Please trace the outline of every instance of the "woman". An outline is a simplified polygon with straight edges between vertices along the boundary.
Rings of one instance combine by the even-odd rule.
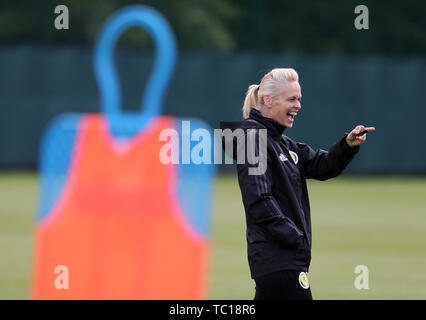
[[[301,89],[296,71],[292,69],[277,68],[266,74],[258,85],[251,85],[247,92],[243,108],[244,119],[239,125],[246,133],[255,131],[258,137],[261,129],[266,129],[267,159],[266,170],[260,170],[255,174],[250,174],[249,169],[255,166],[248,161],[237,163],[238,176],[246,217],[249,267],[256,284],[255,299],[312,299],[307,273],[310,264],[312,243],[310,211],[306,178],[325,180],[339,175],[358,151],[360,146],[366,139],[366,133],[359,134],[362,130],[375,131],[373,127],[356,126],[350,133],[343,136],[328,151],[320,150],[315,151],[305,143],[298,143],[283,134],[284,130],[292,127],[298,112],[301,108]],[[256,154],[262,153],[262,139],[247,139],[247,144],[253,143]]]

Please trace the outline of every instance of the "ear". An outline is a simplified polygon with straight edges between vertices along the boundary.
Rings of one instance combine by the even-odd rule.
[[[264,105],[269,108],[273,107],[272,106],[272,97],[269,95],[264,95],[263,98]]]

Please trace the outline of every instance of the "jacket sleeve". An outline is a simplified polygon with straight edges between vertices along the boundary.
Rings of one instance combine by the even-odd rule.
[[[262,170],[256,174],[250,174],[249,169],[257,166],[251,164],[247,161],[237,165],[238,177],[243,199],[243,201],[247,216],[247,224],[255,224],[260,226],[274,239],[282,245],[297,248],[303,240],[303,234],[294,223],[292,220],[285,216],[285,212],[282,211],[272,193],[272,171],[271,164],[267,156],[267,161],[266,170]],[[255,139],[256,154],[259,154],[259,140]]]
[[[359,146],[354,148],[351,147],[347,144],[346,139],[347,134],[346,134],[341,138],[330,148],[328,152],[320,149],[315,151],[309,146],[302,143],[296,143],[299,149],[302,162],[304,167],[305,177],[320,180],[326,180],[337,176],[343,171],[359,150]]]

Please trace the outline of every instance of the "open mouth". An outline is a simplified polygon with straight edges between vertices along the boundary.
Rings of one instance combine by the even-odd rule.
[[[297,114],[297,112],[288,112],[287,115],[289,118],[289,120],[294,121],[294,119]]]

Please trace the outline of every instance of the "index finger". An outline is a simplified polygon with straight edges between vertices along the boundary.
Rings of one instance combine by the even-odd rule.
[[[364,129],[360,130],[357,135],[360,136],[361,136],[367,133],[367,132],[374,131],[375,131],[375,128],[373,127],[364,127]]]

